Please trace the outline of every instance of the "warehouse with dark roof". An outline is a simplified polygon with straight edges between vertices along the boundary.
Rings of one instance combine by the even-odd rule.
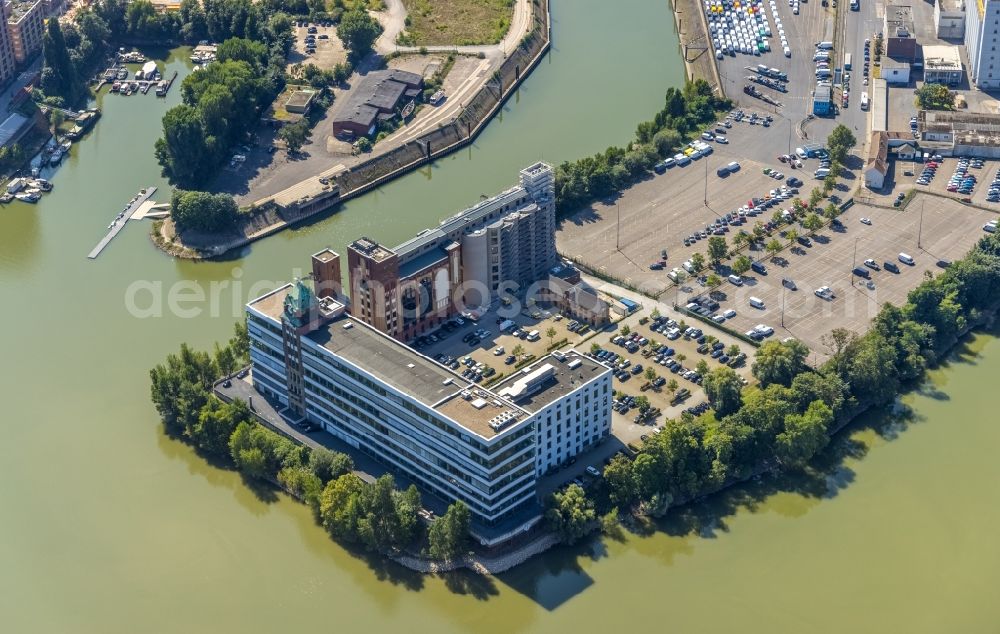
[[[347,134],[358,136],[366,136],[374,133],[379,121],[392,119],[403,105],[419,97],[423,88],[423,77],[415,73],[395,69],[369,72],[350,92],[333,117],[332,130],[335,136]]]

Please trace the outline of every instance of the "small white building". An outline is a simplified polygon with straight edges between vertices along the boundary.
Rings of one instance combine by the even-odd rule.
[[[888,84],[893,85],[905,85],[909,84],[910,78],[910,63],[898,61],[892,59],[883,57],[883,60],[880,69],[881,78],[885,79]]]
[[[936,0],[934,8],[934,14],[935,36],[941,39],[963,39],[965,35],[965,9],[964,0]]]

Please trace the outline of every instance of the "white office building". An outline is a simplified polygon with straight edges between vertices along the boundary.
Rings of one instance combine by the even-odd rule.
[[[478,386],[440,364],[347,314],[343,303],[335,297],[316,298],[310,287],[298,279],[247,304],[253,385],[292,420],[306,419],[402,474],[444,501],[462,500],[481,524],[496,525],[526,509],[537,508],[536,486],[539,474],[598,443],[610,434],[611,369],[574,351],[546,356],[491,389]]]
[[[965,41],[969,59],[969,72],[970,82],[977,87],[987,89],[1000,87],[1000,50],[997,45],[1000,41],[1000,0],[973,0],[969,5],[966,15]]]

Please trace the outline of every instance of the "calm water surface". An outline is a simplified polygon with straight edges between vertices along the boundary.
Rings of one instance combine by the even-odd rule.
[[[163,112],[180,98],[176,87],[165,101],[149,96],[103,98],[104,118],[53,178],[56,189],[36,206],[13,205],[0,209],[0,425],[0,630],[8,632],[266,632],[302,630],[449,632],[590,632],[628,625],[631,631],[858,632],[986,632],[998,630],[1000,607],[994,599],[1000,571],[998,465],[994,455],[1000,436],[989,388],[1000,372],[1000,342],[982,335],[951,366],[934,374],[927,389],[904,399],[915,415],[906,424],[878,420],[840,439],[818,477],[759,484],[674,516],[657,533],[560,550],[497,579],[421,577],[351,554],[325,537],[305,507],[280,496],[262,501],[235,474],[209,467],[184,446],[163,437],[148,398],[148,369],[185,340],[201,348],[227,336],[252,283],[284,280],[323,245],[339,249],[362,233],[391,244],[515,180],[517,169],[538,159],[558,163],[623,142],[660,105],[664,88],[682,78],[668,5],[660,0],[554,0],[554,49],[473,147],[353,202],[325,221],[268,239],[228,263],[173,262],[150,247],[144,225],[128,226],[96,262],[85,258],[119,208],[143,185],[164,186],[151,152]],[[208,294],[215,283],[219,300],[184,318],[167,310],[168,291],[180,280],[192,280]],[[163,317],[137,318],[126,308],[126,291],[138,280],[162,291]],[[181,50],[166,65],[188,72]],[[156,311],[147,291],[140,304]]]

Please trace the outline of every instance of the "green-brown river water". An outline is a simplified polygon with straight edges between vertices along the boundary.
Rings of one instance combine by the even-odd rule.
[[[1000,628],[999,460],[1000,430],[990,387],[1000,375],[1000,340],[978,335],[949,367],[933,373],[926,389],[903,398],[914,414],[905,424],[878,418],[838,439],[820,476],[779,482],[761,482],[675,515],[655,534],[558,550],[496,579],[422,577],[346,552],[315,526],[307,508],[282,496],[261,501],[232,473],[214,468],[162,433],[148,397],[148,369],[184,341],[202,348],[227,337],[253,282],[285,280],[323,245],[338,249],[362,234],[393,244],[478,199],[513,183],[518,169],[540,158],[557,164],[622,142],[660,106],[664,89],[682,77],[669,8],[662,0],[553,0],[554,49],[472,147],[346,205],[328,220],[257,243],[239,259],[212,263],[173,262],[150,246],[145,225],[128,226],[96,262],[85,258],[119,208],[142,186],[164,186],[151,152],[163,112],[180,98],[176,87],[165,101],[148,96],[102,98],[104,117],[53,178],[55,189],[36,206],[14,204],[0,211],[0,632],[25,632],[595,632],[615,629],[642,632],[997,632]],[[183,279],[209,294],[215,282],[218,300],[185,304],[192,314],[170,310],[170,293]],[[129,290],[139,281],[138,313],[128,307]],[[182,49],[166,65],[188,72]]]

